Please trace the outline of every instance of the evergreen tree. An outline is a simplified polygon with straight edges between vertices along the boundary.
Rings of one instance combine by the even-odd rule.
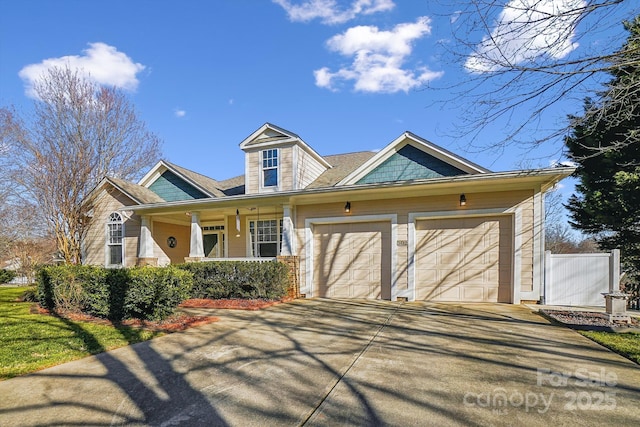
[[[579,180],[575,194],[570,197],[568,205],[574,227],[594,237],[602,249],[620,248],[624,268],[637,281],[640,275],[640,63],[638,59],[640,48],[640,16],[624,25],[630,34],[618,57],[620,61],[611,73],[613,78],[596,100],[589,99],[585,101],[585,115],[580,118],[573,117],[572,133],[565,140],[570,156],[578,165],[575,175]]]

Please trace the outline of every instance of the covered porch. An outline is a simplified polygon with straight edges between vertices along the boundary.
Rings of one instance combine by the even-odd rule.
[[[138,216],[140,226],[137,257],[137,265],[162,265],[217,260],[238,260],[269,261],[279,256],[290,256],[295,254],[292,209],[290,205],[278,203],[260,204],[226,200],[205,203],[201,200],[163,206],[141,207],[128,207],[124,215]]]

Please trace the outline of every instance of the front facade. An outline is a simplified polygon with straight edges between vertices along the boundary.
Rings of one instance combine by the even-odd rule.
[[[160,265],[218,259],[272,259],[278,255],[299,257],[300,292],[307,297],[397,299],[438,301],[519,303],[541,299],[544,253],[544,193],[574,170],[567,167],[493,173],[407,131],[380,151],[321,156],[293,132],[267,123],[239,144],[245,155],[245,174],[220,182],[162,160],[137,184],[107,177],[90,196],[92,223],[84,243],[84,262],[115,267],[145,264]]]

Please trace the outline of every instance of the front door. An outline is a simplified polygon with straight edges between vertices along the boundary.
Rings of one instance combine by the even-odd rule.
[[[203,234],[203,242],[205,257],[210,258],[220,258],[224,256],[224,232],[215,232],[217,233]]]

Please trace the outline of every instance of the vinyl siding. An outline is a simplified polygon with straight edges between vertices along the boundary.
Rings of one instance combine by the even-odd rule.
[[[203,193],[172,172],[167,170],[150,185],[149,189],[166,201],[170,202],[173,201],[198,199],[208,197]]]
[[[129,198],[111,187],[107,187],[98,197],[93,206],[93,216],[85,237],[83,241],[83,253],[85,256],[83,263],[87,264],[104,266],[106,261],[106,245],[107,231],[106,226],[110,214],[125,206],[129,206],[134,204]],[[140,219],[136,214],[128,219],[123,215],[124,224],[124,257],[123,262],[126,267],[136,265],[137,259],[137,252],[140,227]]]
[[[293,147],[297,154],[297,164],[296,162],[295,167],[297,178],[297,189],[301,189],[305,188],[319,177],[326,170],[325,166],[320,163],[313,157],[304,150],[297,146]]]
[[[533,190],[484,193],[466,193],[467,203],[463,210],[459,205],[459,193],[442,196],[420,197],[386,200],[351,201],[351,214],[344,214],[344,201],[319,205],[297,205],[295,223],[298,253],[300,257],[300,281],[302,289],[306,286],[305,231],[305,222],[306,218],[345,217],[345,223],[350,216],[397,214],[397,240],[408,240],[408,213],[422,212],[459,211],[462,215],[465,211],[498,208],[520,207],[522,214],[522,226],[521,239],[522,243],[521,284],[521,291],[532,291],[533,284]],[[398,291],[406,290],[408,286],[408,277],[407,273],[409,248],[405,246],[396,246],[397,256],[397,267],[399,274],[397,284]],[[392,242],[393,246],[398,242]]]

